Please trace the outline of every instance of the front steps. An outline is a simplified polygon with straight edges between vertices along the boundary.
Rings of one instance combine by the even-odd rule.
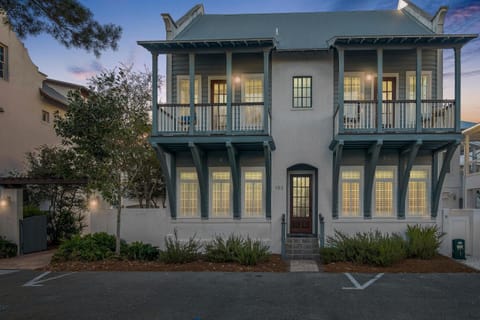
[[[285,243],[285,250],[286,258],[292,260],[319,260],[320,256],[318,243],[318,239],[315,237],[287,237]]]

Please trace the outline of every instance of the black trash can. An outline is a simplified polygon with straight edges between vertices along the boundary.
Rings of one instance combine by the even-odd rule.
[[[461,259],[465,260],[465,240],[463,239],[453,239],[452,242],[452,258],[457,259]]]

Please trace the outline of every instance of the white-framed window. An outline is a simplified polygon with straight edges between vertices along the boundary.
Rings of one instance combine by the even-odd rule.
[[[0,43],[0,79],[2,79],[6,80],[7,78],[7,47],[4,45]]]
[[[242,209],[244,217],[263,217],[265,210],[265,205],[264,201],[265,197],[265,169],[262,167],[243,167],[242,170],[242,184],[243,188],[242,197]]]
[[[411,216],[420,217],[429,217],[429,204],[430,182],[430,168],[427,166],[413,166],[410,173],[410,177],[408,185],[407,200],[407,215]]]
[[[377,166],[375,173],[373,191],[373,201],[374,217],[395,217],[396,181],[396,166]]]
[[[344,101],[356,101],[364,99],[363,90],[363,74],[359,73],[346,73],[344,77]],[[350,118],[357,118],[359,110],[357,108],[357,104],[348,103],[344,105],[344,113],[345,117]]]
[[[263,91],[263,74],[244,74],[241,88],[242,102],[264,102]]]
[[[234,120],[234,126],[236,126],[235,121],[236,113],[240,113],[240,121],[238,129],[254,130],[257,129],[259,130],[263,128],[263,105],[259,104],[250,105],[246,104],[242,104],[237,111],[235,106],[233,106]],[[242,76],[241,89],[241,99],[242,103],[264,103],[263,88],[263,74],[245,74]]]
[[[190,104],[190,79],[188,75],[178,75],[177,78],[177,103],[182,104]],[[195,105],[201,102],[201,75],[195,75]]]
[[[50,113],[48,111],[42,110],[42,121],[45,123],[49,123],[50,121]]]
[[[363,176],[364,170],[362,166],[342,166],[340,170],[339,196],[341,215],[341,217],[362,217],[362,212]]]
[[[178,192],[178,209],[179,217],[195,217],[199,216],[200,203],[199,188],[199,184],[197,174],[194,168],[178,168],[177,170],[178,180],[177,178]]]
[[[421,88],[421,99],[431,99],[432,93],[432,84],[431,80],[432,76],[432,71],[422,71]],[[416,100],[416,71],[406,71],[406,100]]]
[[[230,217],[232,210],[232,190],[231,173],[229,168],[210,168],[210,189],[211,207],[212,217]]]

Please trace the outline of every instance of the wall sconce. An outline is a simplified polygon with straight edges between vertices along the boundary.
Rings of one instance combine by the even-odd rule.
[[[371,74],[369,73],[366,74],[366,79],[367,81],[371,81],[373,78]]]
[[[235,76],[234,78],[234,82],[237,84],[241,82],[241,80],[240,76]]]
[[[99,198],[98,196],[94,196],[89,199],[89,205],[90,209],[97,209],[99,205]]]
[[[4,196],[0,198],[0,206],[1,208],[5,208],[10,205],[11,200],[10,196]]]

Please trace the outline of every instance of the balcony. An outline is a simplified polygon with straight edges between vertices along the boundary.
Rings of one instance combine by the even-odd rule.
[[[157,119],[159,136],[167,136],[171,135],[188,136],[225,135],[268,135],[270,116],[265,119],[265,110],[263,102],[251,103],[232,103],[230,117],[228,114],[227,104],[195,104],[193,108],[193,116],[191,116],[191,109],[189,104],[162,104],[158,106]]]
[[[342,116],[338,107],[335,109],[334,126],[334,134],[353,134],[374,133],[378,132],[385,133],[430,133],[434,132],[449,133],[455,133],[455,100],[421,100],[419,116],[419,123],[417,127],[417,105],[415,100],[394,100],[382,101],[381,110],[381,116],[377,117],[378,103],[376,100],[346,100],[344,103],[344,111]]]

